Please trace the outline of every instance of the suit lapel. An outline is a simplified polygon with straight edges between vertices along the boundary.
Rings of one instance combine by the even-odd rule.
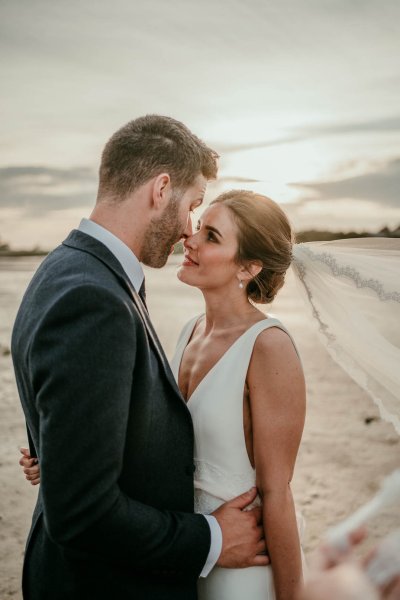
[[[126,278],[124,281],[127,285],[137,308],[145,324],[148,333],[153,345],[157,352],[164,369],[165,373],[171,384],[184,402],[170,367],[169,362],[166,356],[150,319],[149,314],[142,301],[139,295],[131,284],[130,280]]]
[[[181,394],[171,370],[170,366],[160,342],[152,324],[148,313],[140,297],[119,262],[109,249],[99,241],[92,237],[84,233],[74,229],[63,243],[63,245],[77,249],[92,255],[102,262],[117,276],[121,283],[128,291],[145,325],[149,338],[156,353],[163,367],[164,372],[167,378],[182,402],[186,408],[186,404]]]

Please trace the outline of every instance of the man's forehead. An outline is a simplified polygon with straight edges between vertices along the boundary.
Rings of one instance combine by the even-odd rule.
[[[195,182],[195,186],[200,193],[204,194],[206,190],[208,181],[203,175],[199,174],[196,179]]]
[[[187,198],[193,203],[199,206],[203,201],[207,186],[207,180],[203,175],[199,175],[194,182],[192,186],[188,189],[187,194]]]

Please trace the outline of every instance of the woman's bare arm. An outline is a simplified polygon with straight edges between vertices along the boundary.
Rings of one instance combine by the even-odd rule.
[[[305,420],[305,382],[299,358],[288,335],[278,328],[271,328],[260,334],[256,342],[249,368],[248,380],[253,438],[254,461],[257,475],[257,484],[263,503],[263,521],[268,550],[272,565],[277,600],[293,600],[300,591],[302,584],[302,570],[300,546],[294,505],[290,485]]]

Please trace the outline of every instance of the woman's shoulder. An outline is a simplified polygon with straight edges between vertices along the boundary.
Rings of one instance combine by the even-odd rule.
[[[247,376],[252,403],[261,401],[262,405],[267,397],[290,408],[295,401],[301,409],[302,406],[305,386],[303,370],[299,354],[292,338],[285,328],[271,325],[260,333],[255,342]],[[283,404],[282,395],[288,400],[288,404]]]
[[[253,357],[260,360],[270,362],[277,359],[285,360],[291,358],[295,358],[300,359],[299,353],[293,338],[288,330],[279,319],[271,315],[265,322],[265,326],[257,337],[254,344]]]

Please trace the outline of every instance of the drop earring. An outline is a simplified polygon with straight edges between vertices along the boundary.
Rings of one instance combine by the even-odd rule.
[[[239,288],[242,289],[243,289],[244,285],[243,287],[243,283],[240,279],[239,281]]]

